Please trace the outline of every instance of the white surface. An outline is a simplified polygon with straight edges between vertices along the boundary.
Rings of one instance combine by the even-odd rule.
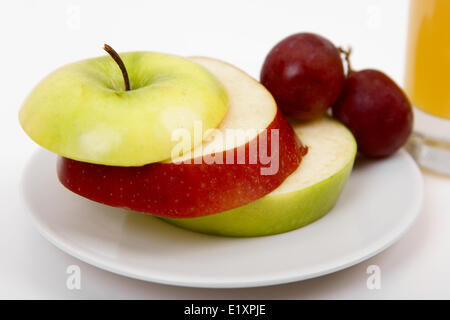
[[[67,190],[59,183],[55,170],[56,156],[46,151],[40,150],[31,157],[23,176],[23,198],[41,234],[59,248],[80,259],[103,269],[134,278],[166,284],[210,288],[240,288],[279,284],[312,278],[345,268],[368,258],[386,248],[403,235],[416,219],[422,207],[423,195],[422,175],[411,157],[404,151],[384,161],[359,161],[353,171],[349,181],[336,207],[323,218],[303,228],[279,235],[250,238],[231,238],[211,236],[188,231],[168,224],[156,218],[102,205],[87,200]],[[393,179],[390,184],[385,183],[386,175]]]
[[[0,298],[192,298],[255,298],[293,299],[308,298],[450,298],[450,196],[450,179],[426,172],[424,208],[419,218],[406,235],[390,248],[365,262],[339,272],[315,279],[278,286],[249,289],[195,289],[154,284],[122,277],[90,266],[60,251],[41,236],[33,226],[20,195],[21,178],[27,161],[38,147],[24,135],[18,125],[17,111],[26,95],[36,83],[50,71],[65,63],[91,56],[100,55],[103,42],[107,42],[120,51],[142,49],[151,49],[187,55],[204,55],[216,57],[235,64],[256,77],[266,53],[281,38],[296,31],[307,30],[323,34],[338,44],[352,44],[354,48],[353,64],[355,68],[373,67],[382,69],[401,84],[403,79],[407,8],[407,1],[259,1],[227,1],[227,6],[213,1],[160,1],[156,4],[152,2],[75,1],[54,1],[5,1],[0,3],[0,27],[2,31],[1,69],[2,106],[0,113],[2,136],[2,156],[0,234]],[[79,265],[82,273],[81,290],[70,291],[66,287],[66,267],[74,264]],[[374,264],[381,268],[381,290],[370,290],[366,288],[367,267]],[[387,176],[386,183],[392,183]]]

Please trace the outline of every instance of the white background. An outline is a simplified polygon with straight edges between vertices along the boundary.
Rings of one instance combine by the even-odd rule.
[[[17,112],[23,100],[36,83],[52,70],[66,63],[103,54],[102,46],[105,41],[119,51],[150,50],[186,55],[212,56],[232,63],[258,78],[260,67],[266,54],[274,44],[289,34],[301,31],[310,31],[324,35],[338,45],[352,45],[354,50],[352,61],[355,69],[372,67],[383,70],[402,85],[404,69],[408,4],[407,0],[387,1],[362,0],[346,1],[303,1],[295,0],[257,1],[230,0],[224,1],[54,1],[2,1],[0,5],[0,88],[2,104],[0,110],[2,148],[0,189],[1,201],[0,224],[0,298],[178,298],[191,299],[252,298],[256,299],[339,298],[450,298],[450,178],[424,171],[425,187],[424,210],[412,229],[394,245],[382,253],[354,267],[320,278],[284,285],[260,288],[224,290],[181,288],[142,282],[115,275],[90,266],[60,251],[41,237],[32,225],[21,199],[22,169],[37,147],[20,129],[17,118]],[[73,264],[80,265],[82,273],[82,290],[72,292],[66,288],[66,267]],[[368,290],[366,269],[371,263],[381,267],[382,285],[381,290]]]

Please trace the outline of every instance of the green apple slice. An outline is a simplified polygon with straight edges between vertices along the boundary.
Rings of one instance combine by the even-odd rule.
[[[172,137],[172,131],[183,128],[193,136],[195,123],[201,123],[203,130],[216,128],[225,116],[228,104],[227,92],[223,85],[204,67],[188,59],[172,55],[150,52],[132,52],[120,54],[130,78],[131,90],[125,92],[123,76],[116,62],[109,56],[94,58],[70,64],[59,68],[38,84],[25,101],[19,113],[19,120],[26,133],[41,146],[59,155],[79,161],[116,166],[137,166],[160,161],[170,158],[172,149],[177,143]],[[192,145],[202,142],[192,138]]]
[[[352,169],[356,151],[356,143],[352,134],[344,125],[328,117],[324,117],[308,123],[300,122],[291,123],[295,131],[301,140],[308,148],[308,153],[303,157],[302,162],[298,169],[293,173],[276,189],[264,197],[244,206],[216,214],[202,217],[177,219],[169,218],[164,218],[165,221],[184,228],[204,233],[228,236],[260,236],[281,233],[302,227],[320,218],[332,209],[339,197],[346,183]]]

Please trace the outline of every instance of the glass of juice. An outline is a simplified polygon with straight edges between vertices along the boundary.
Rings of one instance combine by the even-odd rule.
[[[450,0],[410,0],[406,72],[405,76],[405,89],[413,104],[415,117],[414,132],[407,144],[407,148],[421,166],[439,172],[450,174]]]

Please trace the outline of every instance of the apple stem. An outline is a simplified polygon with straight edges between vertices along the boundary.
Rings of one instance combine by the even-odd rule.
[[[339,52],[344,55],[344,58],[346,62],[347,68],[347,75],[348,75],[354,71],[351,66],[350,60],[350,56],[352,52],[352,47],[349,46],[347,50],[343,49],[342,47],[338,47]]]
[[[124,79],[125,85],[125,90],[128,91],[130,90],[130,86],[128,74],[125,66],[122,60],[117,52],[110,46],[106,44],[105,43],[103,49],[111,56],[118,65],[122,73]]]

